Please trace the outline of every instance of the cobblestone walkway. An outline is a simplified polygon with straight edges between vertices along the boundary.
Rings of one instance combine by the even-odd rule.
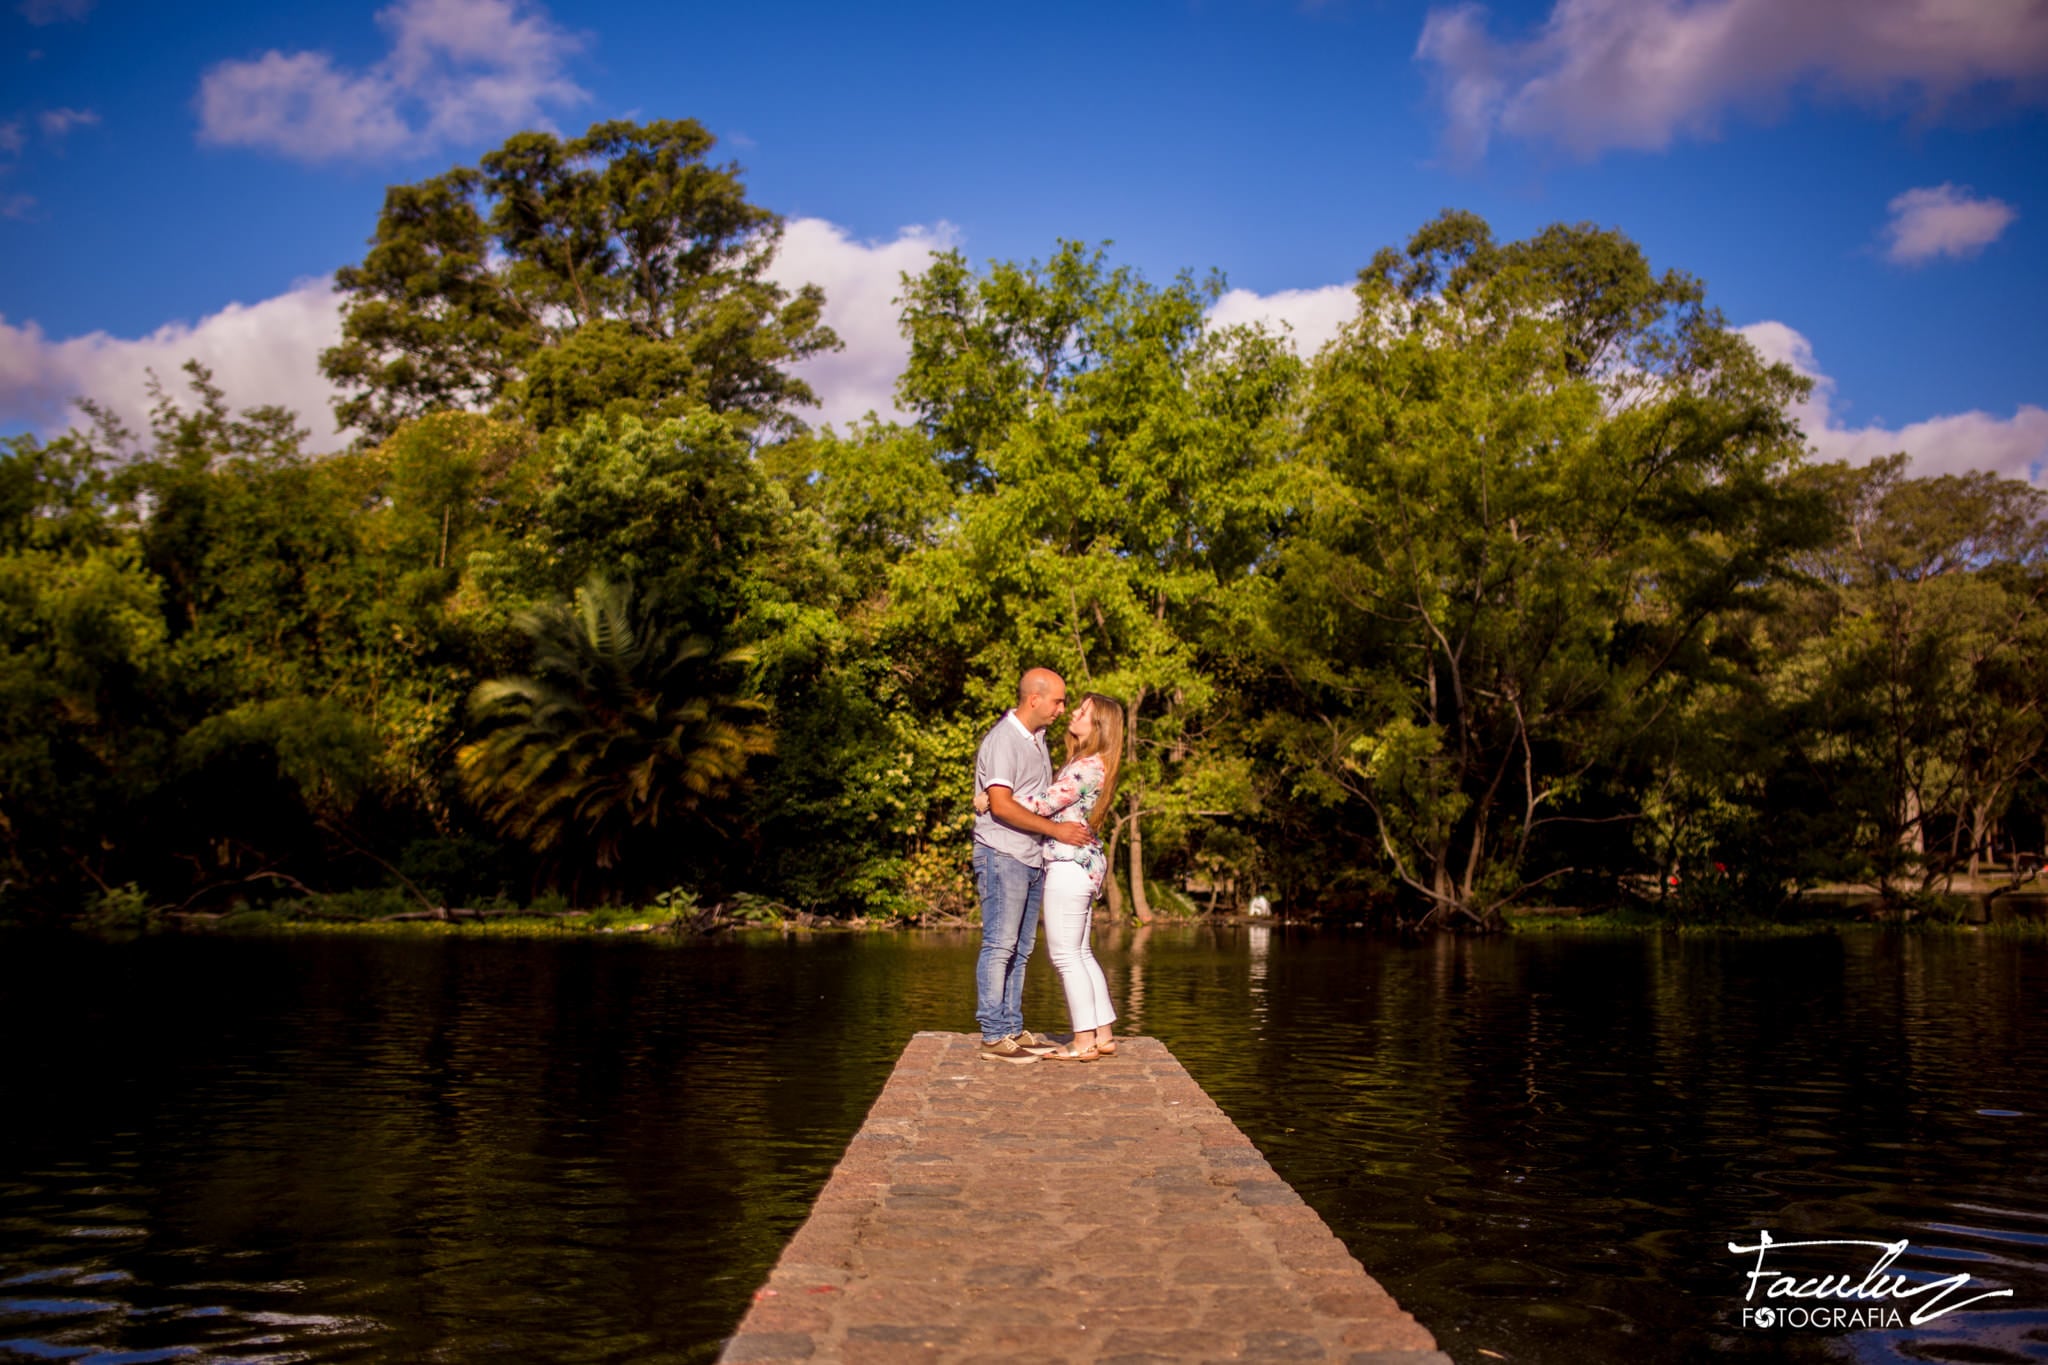
[[[908,1045],[878,1100],[722,1356],[722,1361],[983,1362],[1333,1361],[1361,1365],[1449,1365],[1431,1336],[1376,1283],[1156,1040],[1123,1038],[1117,1057],[1090,1063],[999,1064],[978,1059],[974,1035],[918,1033]]]

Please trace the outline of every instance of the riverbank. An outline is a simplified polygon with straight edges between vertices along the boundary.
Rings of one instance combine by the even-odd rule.
[[[886,916],[841,918],[816,915],[771,903],[746,901],[709,907],[639,906],[562,910],[523,907],[451,908],[365,915],[342,897],[220,913],[144,912],[86,917],[65,926],[76,931],[121,937],[162,933],[198,936],[339,936],[385,938],[488,938],[542,940],[636,938],[676,942],[728,936],[865,935],[917,929],[974,930],[975,920],[951,918],[931,923]],[[1905,912],[1885,909],[1872,897],[1846,896],[1818,903],[1803,902],[1783,917],[1684,919],[1640,907],[1587,909],[1545,906],[1510,911],[1505,928],[1507,936],[1632,935],[1803,937],[1869,930],[2048,938],[2048,897],[2000,898],[1987,906],[1951,905]],[[1128,930],[1194,928],[1347,934],[1362,930],[1406,936],[1400,926],[1390,923],[1199,914],[1155,917],[1149,926],[1097,914],[1097,927]],[[20,921],[0,920],[0,927],[29,927]]]
[[[1688,916],[1681,910],[1662,911],[1650,905],[1585,909],[1542,905],[1508,912],[1509,930],[1519,933],[1600,932],[1674,932],[1684,934],[1802,935],[1831,933],[1846,928],[1868,927],[1987,932],[2027,937],[2048,936],[2048,893],[1994,885],[1933,895],[1905,905],[1889,902],[1874,888],[1841,886],[1804,891],[1773,915]]]
[[[559,911],[524,908],[452,908],[371,916],[349,915],[316,904],[303,908],[234,911],[218,915],[166,915],[156,927],[178,931],[231,934],[322,933],[380,936],[434,936],[548,938],[616,936],[693,937],[742,932],[856,932],[901,927],[900,922],[878,918],[839,919],[817,916],[775,904],[744,904],[694,908],[631,906]]]
[[[572,908],[559,896],[544,896],[525,906],[498,901],[476,906],[435,906],[426,894],[397,887],[364,888],[204,910],[154,904],[132,885],[105,892],[83,915],[65,921],[0,902],[0,927],[57,926],[101,933],[331,934],[535,938],[645,936],[692,939],[735,933],[857,933],[905,929],[973,929],[979,920],[967,914],[931,912],[921,915],[820,915],[745,892],[707,905],[688,889],[674,888],[643,904]],[[1508,909],[1504,929],[1509,934],[1606,933],[1767,936],[1824,934],[1855,926],[1987,932],[2025,937],[2048,937],[2048,892],[2039,881],[1957,880],[1948,891],[1889,901],[1876,887],[1837,884],[1804,889],[1769,914],[1747,914],[1731,906],[1708,912],[1675,896],[1665,902],[1643,899],[1607,906],[1525,905]],[[1359,919],[1342,916],[1289,917],[1205,912],[1185,896],[1155,886],[1153,925],[1412,932],[1387,914]],[[1144,928],[1097,905],[1096,920],[1103,927]]]

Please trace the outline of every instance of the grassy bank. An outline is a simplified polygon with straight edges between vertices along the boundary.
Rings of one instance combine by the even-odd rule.
[[[1508,932],[1527,935],[1675,933],[1681,935],[1773,937],[1813,936],[1874,929],[1969,934],[2019,938],[2048,938],[2048,918],[2020,916],[1977,922],[1953,913],[1910,910],[1859,914],[1802,913],[1780,917],[1730,917],[1711,919],[1691,919],[1660,915],[1642,908],[1624,907],[1581,913],[1548,909],[1508,913]]]
[[[1728,919],[1713,921],[1679,919],[1636,908],[1622,907],[1582,913],[1554,910],[1508,912],[1508,932],[1526,935],[1669,932],[1683,934],[1730,934],[1764,936],[1795,936],[1837,932],[1846,923],[1822,920]]]
[[[235,934],[343,934],[398,937],[421,936],[561,938],[613,935],[653,935],[672,937],[731,929],[780,929],[803,927],[774,917],[718,924],[715,929],[693,927],[688,919],[639,907],[617,907],[593,911],[557,914],[511,911],[487,914],[454,913],[446,917],[351,917],[277,909],[236,911],[216,918],[178,917],[165,926],[183,931]]]
[[[217,910],[193,910],[153,903],[138,889],[129,885],[100,894],[80,916],[64,921],[73,928],[104,933],[184,932],[234,934],[297,933],[522,937],[550,938],[631,935],[686,937],[745,931],[790,932],[972,927],[974,917],[933,911],[920,915],[821,916],[764,897],[744,894],[707,905],[685,888],[671,889],[645,904],[572,908],[560,896],[545,896],[526,906],[505,901],[462,907],[433,906],[424,897],[394,886],[309,894]],[[1148,883],[1156,915],[1173,922],[1191,922],[1201,917],[1189,898],[1160,883]],[[0,924],[48,924],[47,919],[18,904],[0,906]]]
[[[97,932],[316,933],[538,937],[577,937],[607,935],[664,935],[674,937],[746,930],[862,929],[895,923],[884,919],[828,919],[758,897],[742,896],[708,905],[681,887],[661,894],[648,904],[571,908],[557,896],[526,905],[498,902],[472,907],[436,907],[392,887],[303,896],[215,911],[193,911],[153,904],[137,890],[124,886],[102,895],[72,926]]]
[[[218,911],[191,911],[152,904],[133,888],[119,888],[100,897],[85,915],[66,922],[73,928],[104,933],[330,934],[534,938],[645,936],[674,939],[742,932],[853,932],[913,928],[971,928],[978,922],[970,915],[832,917],[817,915],[760,897],[742,895],[706,906],[680,887],[641,905],[570,908],[559,898],[543,898],[530,905],[496,903],[473,907],[430,907],[396,887],[301,896]],[[2048,915],[2004,909],[1993,919],[1975,911],[1963,898],[1947,898],[1908,908],[1850,908],[1833,900],[1797,903],[1780,915],[1686,915],[1640,905],[1587,910],[1553,906],[1521,908],[1507,913],[1507,932],[1521,935],[1660,934],[1761,937],[1801,937],[1875,928],[2048,939]],[[1208,916],[1184,895],[1154,884],[1155,923],[1337,927],[1337,921],[1251,920],[1236,916]],[[0,924],[50,923],[15,906],[0,907]],[[1379,927],[1396,931],[1400,925],[1389,920]]]

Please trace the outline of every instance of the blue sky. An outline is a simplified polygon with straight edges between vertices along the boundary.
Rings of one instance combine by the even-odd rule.
[[[238,400],[320,404],[312,361],[332,307],[316,283],[361,254],[385,187],[468,162],[523,125],[578,130],[600,117],[696,117],[719,136],[760,202],[813,229],[791,264],[823,277],[851,351],[819,378],[845,380],[848,403],[885,398],[893,332],[886,286],[936,238],[979,258],[1043,256],[1059,236],[1114,241],[1113,255],[1156,276],[1215,268],[1252,295],[1329,290],[1272,305],[1312,342],[1359,265],[1448,205],[1476,209],[1509,238],[1562,219],[1621,227],[1663,265],[1699,274],[1730,321],[1824,380],[1819,406],[1804,414],[1821,453],[1861,458],[1906,444],[1923,468],[1985,466],[2028,475],[2048,456],[2048,99],[2048,2],[2029,0],[1550,0],[1482,9],[1384,0],[1093,5],[543,4],[472,0],[182,6],[106,0],[7,0],[0,44],[0,430],[48,429],[69,387],[95,386],[120,403],[182,346],[209,356]]]

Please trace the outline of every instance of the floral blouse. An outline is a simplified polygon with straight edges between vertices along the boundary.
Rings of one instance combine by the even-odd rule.
[[[1100,755],[1090,755],[1070,762],[1062,769],[1043,796],[1020,798],[1020,803],[1037,814],[1064,822],[1086,822],[1095,807],[1104,783],[1105,769]],[[1042,842],[1047,860],[1076,863],[1089,875],[1091,898],[1100,893],[1108,871],[1108,856],[1099,841],[1074,847],[1049,837]]]

